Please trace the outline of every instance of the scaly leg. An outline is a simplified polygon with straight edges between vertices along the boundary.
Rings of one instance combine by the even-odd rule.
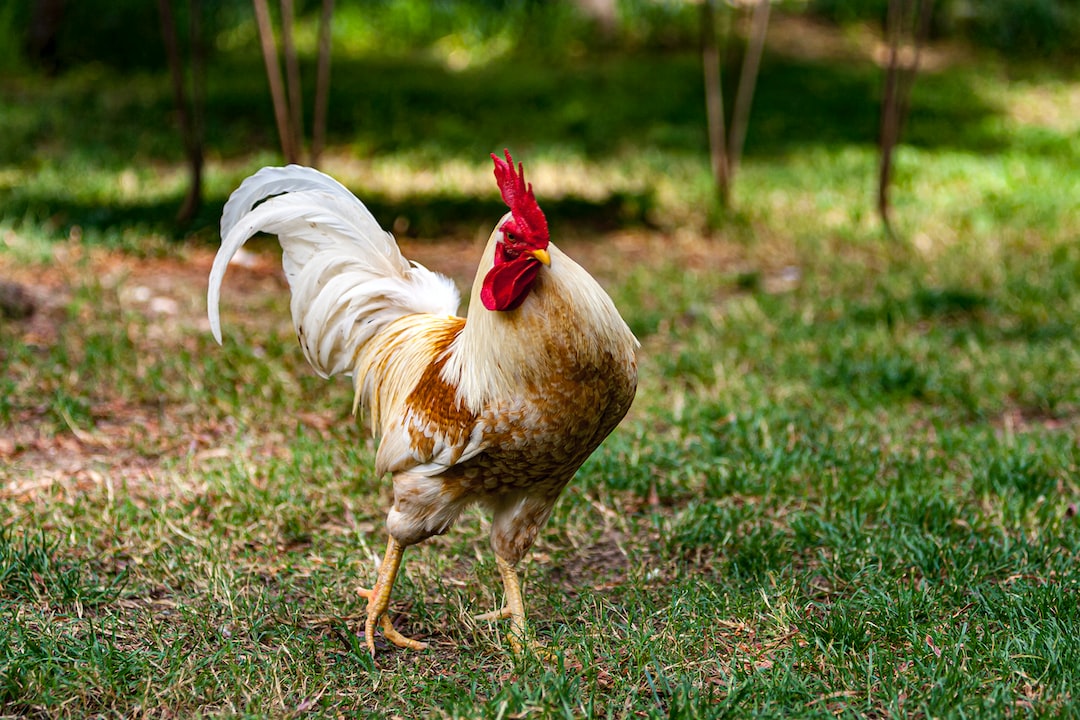
[[[511,647],[515,654],[521,654],[526,634],[525,613],[519,578],[515,569],[508,561],[496,554],[496,562],[503,580],[505,596],[505,605],[501,609],[479,615],[473,619],[480,621],[486,621],[497,620],[509,617],[511,621],[509,639]]]
[[[358,588],[358,594],[368,600],[365,630],[366,643],[372,656],[375,656],[374,635],[376,622],[380,622],[385,638],[399,647],[405,647],[416,650],[423,650],[428,644],[406,637],[393,628],[391,620],[386,614],[389,603],[390,594],[400,567],[404,548],[391,536],[388,541],[386,554],[379,568],[377,581],[373,589]]]

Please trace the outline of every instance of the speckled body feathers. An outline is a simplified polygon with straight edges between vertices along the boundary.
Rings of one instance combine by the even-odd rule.
[[[506,312],[487,311],[479,301],[480,280],[492,266],[504,216],[483,251],[467,320],[454,315],[458,298],[446,279],[407,262],[359,201],[329,178],[306,168],[260,170],[234,193],[222,221],[224,243],[214,265],[208,297],[212,327],[220,338],[217,301],[226,264],[245,239],[260,230],[278,234],[291,287],[294,324],[309,360],[321,374],[352,373],[357,399],[380,438],[375,471],[392,474],[395,500],[386,520],[389,532],[404,546],[446,531],[466,505],[478,501],[493,511],[492,543],[496,553],[513,564],[522,557],[544,524],[557,497],[579,467],[625,415],[636,391],[636,341],[607,295],[587,272],[551,244],[551,263],[541,271],[528,297],[517,309]],[[267,195],[287,192],[258,205]]]

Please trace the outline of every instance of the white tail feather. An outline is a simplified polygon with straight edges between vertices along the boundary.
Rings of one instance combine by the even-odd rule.
[[[390,322],[413,313],[455,314],[461,299],[451,280],[403,258],[391,234],[385,232],[364,205],[339,182],[314,169],[292,165],[282,168],[264,168],[242,182],[226,203],[221,222],[222,243],[210,273],[207,301],[211,329],[216,340],[221,342],[219,305],[221,286],[229,261],[249,238],[259,231],[277,235],[283,250],[283,267],[292,292],[291,311],[296,332],[310,365],[322,376],[352,372],[360,349]]]

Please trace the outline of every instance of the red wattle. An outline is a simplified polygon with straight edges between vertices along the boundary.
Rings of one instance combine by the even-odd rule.
[[[481,290],[481,299],[486,309],[493,311],[509,311],[519,307],[527,295],[541,268],[541,263],[533,256],[523,256],[516,259],[497,264],[486,274]]]

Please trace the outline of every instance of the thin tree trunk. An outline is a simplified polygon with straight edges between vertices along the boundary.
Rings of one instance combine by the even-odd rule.
[[[295,17],[293,0],[280,0],[282,35],[282,47],[285,66],[289,114],[294,150],[297,156],[301,154],[304,142],[303,119],[303,103],[298,56],[294,42],[293,31],[295,23]]]
[[[294,163],[299,160],[293,141],[293,133],[290,127],[289,115],[282,77],[272,25],[266,0],[253,0],[254,8],[274,111],[282,151],[287,162]]]
[[[313,167],[317,166],[325,143],[328,110],[331,55],[331,26],[334,4],[334,0],[323,0],[319,32],[317,69],[310,162]]]
[[[741,69],[732,113],[728,151],[728,171],[729,181],[732,185],[740,163],[748,125],[748,121],[765,42],[770,10],[770,0],[758,0],[753,9],[750,34]]]
[[[889,0],[886,24],[886,32],[889,45],[889,53],[885,73],[881,110],[879,141],[880,158],[877,205],[879,214],[887,231],[891,236],[892,230],[889,201],[889,189],[891,181],[893,151],[898,138],[898,85],[901,27],[905,0]]]
[[[190,181],[187,194],[177,214],[177,222],[188,223],[198,211],[201,204],[203,160],[201,121],[202,103],[200,96],[203,88],[200,77],[204,62],[200,36],[201,28],[198,17],[201,9],[197,0],[192,0],[190,31],[191,35],[194,93],[196,98],[191,110],[188,102],[183,67],[174,15],[172,9],[171,0],[158,0],[159,15],[163,40],[172,83],[175,105],[190,173]]]
[[[729,201],[729,184],[728,161],[726,153],[723,102],[715,17],[715,0],[705,0],[702,4],[701,28],[702,36],[702,53],[706,102],[707,122],[711,164],[719,199],[725,207]]]
[[[899,114],[898,127],[902,132],[910,109],[910,99],[912,90],[919,68],[922,50],[928,39],[931,27],[933,0],[919,0],[918,15],[917,19],[913,19],[914,30],[912,62],[901,75],[898,90],[899,105],[898,110]]]
[[[192,137],[189,152],[189,166],[192,177],[192,190],[189,196],[193,201],[190,208],[182,208],[181,215],[187,210],[189,219],[196,215],[201,205],[201,191],[203,182],[205,137],[204,130],[206,86],[206,50],[202,29],[202,0],[190,0],[189,5],[190,16],[189,21],[192,101],[191,124]]]
[[[890,0],[886,24],[889,49],[882,100],[879,146],[880,154],[877,207],[885,229],[890,235],[894,234],[891,217],[890,191],[893,167],[894,152],[910,109],[910,96],[919,65],[922,47],[928,39],[931,25],[933,0]],[[913,50],[911,62],[906,66],[902,63],[900,49],[907,17],[910,12],[913,40]]]

